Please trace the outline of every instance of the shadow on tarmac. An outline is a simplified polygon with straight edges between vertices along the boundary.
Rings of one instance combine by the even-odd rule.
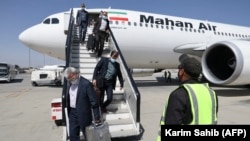
[[[23,79],[14,79],[10,82],[2,81],[0,81],[0,84],[5,84],[18,83],[22,83]]]
[[[166,82],[165,78],[161,77],[156,77],[156,80],[135,80],[136,85],[139,87],[145,87],[160,86],[177,86],[179,85],[179,81],[176,79],[172,79],[171,84],[170,82]]]

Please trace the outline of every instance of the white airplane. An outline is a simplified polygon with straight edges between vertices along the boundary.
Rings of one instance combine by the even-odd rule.
[[[114,9],[87,9],[90,15],[90,18],[95,18],[99,16],[100,11],[107,11],[110,22],[110,27],[121,50],[129,68],[142,68],[167,69],[177,68],[182,54],[185,54],[200,57],[203,70],[203,75],[212,83],[222,85],[241,85],[250,84],[250,79],[248,78],[250,74],[250,28],[239,26],[201,20],[186,18],[128,10]],[[64,60],[65,58],[65,48],[66,36],[64,33],[68,26],[68,19],[66,15],[69,15],[71,10],[51,15],[44,19],[42,23],[36,25],[22,32],[19,36],[20,41],[30,48],[44,54]],[[75,14],[79,8],[72,8]]]

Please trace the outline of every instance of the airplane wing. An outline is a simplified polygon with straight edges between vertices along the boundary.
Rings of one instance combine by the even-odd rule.
[[[206,50],[207,46],[207,44],[203,43],[187,43],[189,44],[184,44],[176,47],[174,48],[174,52],[180,53],[193,55],[197,56],[202,57],[203,52]]]

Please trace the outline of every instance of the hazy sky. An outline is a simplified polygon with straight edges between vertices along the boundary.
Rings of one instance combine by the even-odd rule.
[[[6,62],[19,65],[21,67],[29,67],[29,51],[30,53],[31,67],[40,67],[47,65],[61,64],[65,62],[57,59],[46,56],[35,51],[31,50],[20,42],[18,38],[19,34],[26,29],[36,24],[40,23],[43,19],[49,15],[60,12],[67,11],[71,8],[79,7],[82,2],[84,2],[87,8],[107,8],[109,7],[119,9],[123,9],[136,10],[176,16],[212,21],[217,22],[221,22],[245,26],[250,26],[250,20],[249,16],[250,10],[250,0],[84,0],[86,1],[78,0],[2,0],[0,6],[0,15],[1,19],[0,24],[0,62]]]

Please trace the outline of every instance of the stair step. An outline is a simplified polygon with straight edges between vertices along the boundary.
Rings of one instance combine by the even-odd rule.
[[[71,58],[71,62],[78,63],[95,63],[95,65],[98,61],[98,59],[96,58]]]
[[[117,137],[126,137],[136,135],[138,134],[136,129],[134,125],[132,124],[129,124],[125,125],[115,125],[109,126],[109,130],[111,134],[111,136],[112,138]]]
[[[71,46],[71,49],[74,50],[86,50],[88,49],[84,46],[80,46],[80,44],[75,44]]]
[[[116,114],[115,115],[122,114],[126,113],[125,114],[129,113],[129,110],[127,106],[116,105],[118,106],[116,108],[113,103],[113,105],[112,105],[111,103],[107,108],[108,112],[107,115],[112,115]]]
[[[125,99],[123,98],[125,98],[123,93],[121,94],[118,93],[118,94],[113,93],[113,101],[120,101]]]
[[[75,63],[71,63],[71,66],[78,68],[95,68],[96,64],[97,63],[89,63],[83,64]]]
[[[80,71],[81,75],[85,76],[83,75],[87,74],[93,74],[94,70],[94,68],[80,68]]]
[[[130,118],[130,116],[128,112],[120,113],[122,112],[118,113],[119,112],[115,113],[109,111],[108,113],[103,114],[103,118],[107,121],[114,121],[115,122],[114,120],[119,120],[126,119],[126,120]],[[119,121],[116,121],[117,122]]]
[[[113,92],[113,93],[118,94],[123,94],[124,93],[124,89],[120,90],[120,85],[121,84],[117,83],[118,87],[116,87],[114,91]]]
[[[76,49],[74,50],[72,50],[72,54],[82,54],[86,53],[89,54],[91,52],[86,50],[88,49],[84,50],[86,49],[79,49],[81,50],[77,49],[79,50]]]
[[[124,99],[120,100],[117,100],[114,98],[110,104],[108,105],[107,110],[114,113],[124,112],[128,112],[129,110],[128,109],[128,105],[127,107],[126,103]],[[104,99],[105,101],[106,96],[106,94]],[[112,96],[115,97],[117,96],[115,95]]]
[[[115,125],[122,125],[129,124],[133,124],[133,122],[131,118],[129,117],[124,117],[126,118],[120,117],[116,116],[118,117],[114,119],[109,119],[109,117],[106,117],[106,121],[108,122],[110,126]]]
[[[86,53],[80,54],[76,53],[72,53],[71,56],[71,58],[84,58],[91,57],[89,58],[94,58],[98,59],[97,60],[99,59],[95,57],[97,56],[96,55],[95,53]]]

